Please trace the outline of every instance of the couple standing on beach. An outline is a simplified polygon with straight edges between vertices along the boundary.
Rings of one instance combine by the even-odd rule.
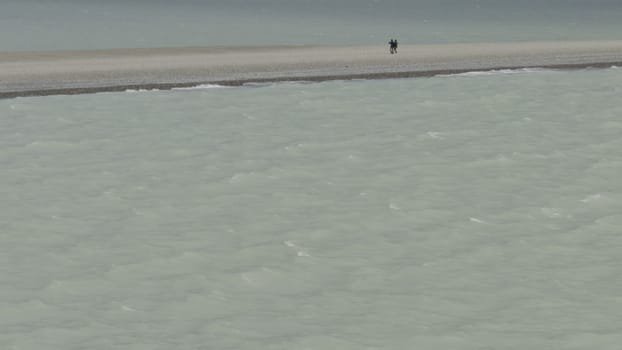
[[[397,53],[398,43],[396,39],[391,39],[389,42],[390,49],[390,53],[392,54],[396,54]]]

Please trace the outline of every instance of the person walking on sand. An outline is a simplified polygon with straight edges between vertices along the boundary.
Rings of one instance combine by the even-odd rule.
[[[390,39],[389,44],[390,50],[390,54],[394,54],[395,41],[394,39]]]
[[[397,53],[397,49],[398,43],[396,39],[390,39],[389,43],[390,49],[390,53],[393,54]]]

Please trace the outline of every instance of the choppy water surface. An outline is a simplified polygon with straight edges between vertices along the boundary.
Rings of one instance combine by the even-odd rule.
[[[419,79],[291,84],[187,91],[112,93],[66,97],[22,98],[0,101],[0,311],[0,346],[4,349],[470,349],[616,349],[621,342],[622,284],[621,280],[622,172],[621,70],[569,72],[505,72]]]

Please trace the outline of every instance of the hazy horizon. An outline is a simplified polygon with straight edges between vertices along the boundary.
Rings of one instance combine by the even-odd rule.
[[[532,1],[448,0],[434,1],[374,0],[361,2],[352,0],[330,1],[326,0],[314,1],[305,0],[217,1],[183,0],[174,2],[157,0],[107,1],[62,0],[51,3],[40,0],[3,0],[0,16],[0,51],[83,49],[99,48],[234,45],[309,44],[383,44],[388,37],[398,36],[405,43],[434,43],[503,41],[620,39],[618,20],[622,15],[622,4],[608,0],[586,1],[566,0]]]

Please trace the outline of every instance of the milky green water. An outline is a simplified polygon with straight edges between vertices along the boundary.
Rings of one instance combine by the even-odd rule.
[[[221,88],[10,99],[0,100],[0,347],[6,349],[527,349],[617,349],[622,340],[621,236],[622,210],[621,70],[526,71],[415,79],[266,85],[262,87]]]

